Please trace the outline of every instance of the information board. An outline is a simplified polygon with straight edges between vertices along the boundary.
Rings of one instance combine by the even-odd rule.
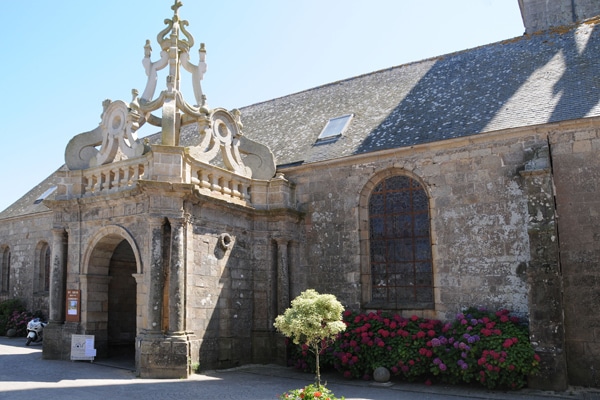
[[[80,322],[80,290],[67,290],[66,305],[66,322]]]
[[[96,350],[94,347],[94,335],[71,335],[72,338],[71,343],[71,360],[86,360],[93,361],[96,354]]]

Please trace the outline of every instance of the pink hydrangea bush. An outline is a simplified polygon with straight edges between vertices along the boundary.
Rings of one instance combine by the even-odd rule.
[[[373,370],[381,366],[386,367],[398,379],[413,381],[443,382],[452,384],[476,382],[488,388],[506,388],[517,389],[526,385],[528,376],[537,373],[539,360],[530,343],[527,326],[505,309],[494,312],[471,308],[456,316],[454,321],[445,323],[441,321],[413,316],[409,318],[383,312],[357,313],[348,310],[342,315],[347,328],[330,347],[323,350],[321,361],[323,366],[331,366],[348,378],[371,379]],[[291,365],[309,372],[314,365],[310,353],[296,347],[292,352]]]

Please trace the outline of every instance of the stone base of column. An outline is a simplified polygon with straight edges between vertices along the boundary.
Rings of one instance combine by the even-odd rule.
[[[70,360],[71,340],[71,336],[78,333],[79,327],[79,323],[63,323],[51,322],[44,328],[43,335],[43,339],[42,358],[47,359]]]
[[[142,378],[164,379],[173,378],[180,379],[187,378],[192,374],[199,364],[199,342],[193,334],[172,334],[160,336],[152,333],[142,334],[136,339],[136,363],[138,376]]]
[[[539,373],[528,378],[528,387],[533,389],[544,390],[548,390],[561,392],[567,390],[568,384],[566,361],[564,351],[557,349],[546,350],[540,349],[536,349],[536,354],[540,355],[540,369]]]

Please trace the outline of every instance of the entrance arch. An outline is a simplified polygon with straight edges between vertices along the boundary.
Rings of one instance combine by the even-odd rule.
[[[137,333],[137,303],[137,287],[134,275],[141,273],[141,266],[139,252],[136,244],[131,235],[124,228],[115,226],[101,228],[89,241],[83,259],[83,271],[80,277],[82,294],[81,315],[83,328],[86,334],[95,336],[95,341],[98,357],[103,358],[127,357],[133,362],[135,354],[135,340]]]

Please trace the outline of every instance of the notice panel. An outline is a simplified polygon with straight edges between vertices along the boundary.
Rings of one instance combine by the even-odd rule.
[[[66,305],[66,318],[65,318],[67,322],[80,322],[80,290],[67,290]]]
[[[86,360],[93,361],[96,354],[96,350],[94,347],[94,335],[71,335],[72,338],[71,343],[71,360]]]

